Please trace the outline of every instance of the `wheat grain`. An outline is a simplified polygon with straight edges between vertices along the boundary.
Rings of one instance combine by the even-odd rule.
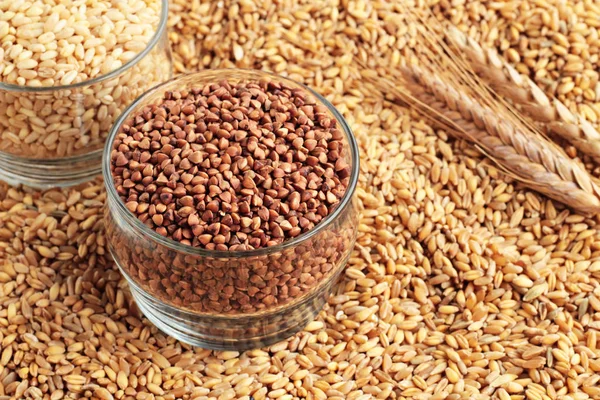
[[[108,2],[98,2],[86,7],[73,6],[66,2],[47,2],[40,0],[19,5],[3,2],[0,8],[6,17],[1,23],[0,31],[3,42],[4,56],[0,58],[1,82],[23,86],[36,87],[66,85],[85,81],[110,72],[129,61],[149,43],[157,28],[160,17],[160,2],[140,2],[132,0],[116,4]],[[136,13],[136,18],[128,18],[124,16]]]

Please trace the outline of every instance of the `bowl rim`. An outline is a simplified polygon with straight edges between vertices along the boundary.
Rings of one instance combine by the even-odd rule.
[[[136,99],[119,117],[114,124],[106,141],[102,162],[102,173],[109,203],[108,212],[113,213],[110,203],[115,203],[117,213],[139,234],[179,253],[195,256],[226,259],[262,256],[280,252],[286,249],[293,248],[314,237],[331,225],[351,204],[358,182],[360,166],[359,148],[355,137],[348,123],[337,109],[324,97],[309,87],[293,80],[270,72],[259,70],[235,68],[214,69],[180,75],[153,87]],[[126,208],[124,203],[116,191],[111,172],[110,156],[114,139],[121,127],[132,111],[142,104],[151,95],[173,83],[186,78],[201,77],[205,78],[210,75],[219,76],[227,73],[241,75],[241,79],[247,79],[258,80],[262,78],[268,78],[286,82],[304,89],[317,98],[337,120],[347,140],[350,153],[351,165],[350,179],[344,195],[333,212],[329,214],[312,229],[292,239],[270,247],[263,247],[255,249],[234,251],[224,250],[212,250],[183,244],[167,237],[162,236],[148,227]]]
[[[160,9],[160,17],[158,26],[156,30],[145,48],[126,63],[118,68],[107,73],[75,84],[54,86],[45,86],[37,87],[18,85],[0,82],[0,90],[12,92],[41,93],[65,90],[71,90],[92,85],[118,76],[135,65],[149,53],[158,43],[166,30],[168,19],[168,8],[169,10],[168,0],[160,0],[161,4]]]

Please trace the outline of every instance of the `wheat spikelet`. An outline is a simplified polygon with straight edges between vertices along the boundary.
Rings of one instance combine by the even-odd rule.
[[[600,157],[600,133],[587,121],[580,116],[571,112],[562,102],[555,98],[551,99],[529,78],[525,77],[499,56],[495,50],[481,47],[477,42],[460,31],[455,27],[451,27],[446,31],[454,45],[465,55],[464,59],[467,60],[476,73],[481,77],[499,94],[507,97],[519,106],[521,110],[533,120],[545,126],[548,131],[571,142],[575,147],[584,153],[596,158]]]
[[[541,136],[528,131],[526,127],[506,118],[451,85],[431,70],[414,65],[408,65],[400,68],[400,74],[384,69],[378,69],[379,75],[372,70],[363,69],[363,77],[375,84],[382,93],[387,93],[409,105],[459,138],[468,140],[476,144],[505,170],[529,187],[552,198],[583,212],[591,213],[600,212],[600,189],[586,171],[557,147]],[[397,86],[398,80],[403,83],[404,89]]]
[[[425,10],[423,15],[400,2],[405,17],[414,28],[411,39],[415,45],[404,57],[401,68],[377,67],[377,58],[371,58],[371,70],[363,69],[363,76],[377,85],[380,92],[390,94],[418,111],[425,117],[460,138],[466,139],[476,144],[482,152],[496,162],[506,172],[527,186],[587,214],[600,212],[600,188],[579,162],[568,157],[564,151],[544,135],[540,130],[475,74],[467,59],[457,47],[446,41],[443,26]]]

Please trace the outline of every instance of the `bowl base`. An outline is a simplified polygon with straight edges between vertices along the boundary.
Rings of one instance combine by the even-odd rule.
[[[72,186],[89,181],[101,174],[101,151],[95,151],[92,153],[71,157],[55,159],[37,159],[23,158],[0,152],[0,180],[14,186],[23,185],[39,189],[47,189],[57,187],[67,187]]]
[[[167,314],[161,313],[143,300],[132,291],[133,296],[137,304],[141,311],[148,320],[160,330],[166,334],[184,343],[206,349],[217,351],[243,351],[255,349],[263,347],[267,347],[286,339],[301,331],[315,317],[307,318],[303,321],[297,321],[297,324],[281,331],[276,332],[270,335],[251,337],[229,338],[216,335],[204,334],[200,331],[194,332],[181,326],[179,322],[172,318]]]
[[[243,351],[269,346],[286,339],[300,331],[317,316],[325,304],[332,285],[330,283],[301,302],[273,313],[262,315],[232,315],[214,316],[194,314],[177,309],[162,302],[151,296],[143,290],[124,273],[129,285],[130,291],[140,310],[148,320],[165,333],[185,343],[211,350],[222,350]]]

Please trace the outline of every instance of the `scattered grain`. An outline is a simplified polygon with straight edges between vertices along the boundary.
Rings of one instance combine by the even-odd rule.
[[[598,217],[585,218],[511,182],[486,163],[469,144],[447,140],[446,132],[434,131],[405,110],[379,101],[379,94],[365,92],[351,64],[352,55],[376,46],[393,63],[399,59],[407,26],[393,24],[393,7],[390,2],[352,0],[335,5],[305,0],[277,2],[177,0],[171,3],[171,38],[175,51],[175,65],[178,70],[234,65],[233,42],[245,51],[237,65],[279,70],[321,91],[342,111],[356,133],[361,147],[361,179],[358,194],[361,211],[358,243],[349,260],[349,270],[318,319],[324,328],[299,334],[271,348],[246,352],[225,360],[221,354],[185,346],[165,336],[140,317],[119,274],[109,261],[101,218],[87,231],[79,224],[99,212],[105,198],[100,181],[73,190],[40,192],[0,186],[0,258],[6,260],[0,268],[0,339],[3,350],[12,348],[0,375],[4,396],[34,397],[39,393],[50,398],[103,396],[102,387],[116,398],[156,398],[147,384],[158,385],[165,393],[162,398],[267,398],[268,393],[284,389],[283,397],[364,400],[372,398],[421,399],[497,398],[564,399],[597,398],[600,299],[597,287],[600,279]],[[519,68],[535,69],[547,60],[547,75],[534,76],[538,84],[547,81],[550,94],[570,54],[597,56],[597,5],[591,0],[581,2],[548,0],[535,2],[439,1],[434,8],[503,51],[513,47],[520,55]],[[56,341],[66,344],[63,362],[50,363],[44,354]],[[126,390],[118,385],[122,359],[129,367]],[[358,307],[378,309],[367,320],[358,323]],[[547,288],[526,303],[523,296],[546,282]],[[556,32],[556,44],[569,49],[565,57],[557,56],[552,48]],[[57,254],[53,259],[44,258],[37,249],[43,245]],[[22,297],[31,305],[32,318],[23,317]],[[170,364],[158,365],[151,355],[159,351]],[[412,330],[398,329],[402,321],[416,321]],[[379,343],[371,350],[357,351],[371,340]],[[266,375],[278,376],[272,383],[260,383]],[[573,88],[571,105],[582,104]],[[68,384],[69,376],[81,376],[86,379]],[[119,333],[111,333],[109,319],[116,324]],[[415,291],[428,291],[426,297],[415,298]],[[94,310],[92,315],[77,314],[86,309]],[[369,353],[381,346],[384,354]],[[503,194],[502,207],[494,199]],[[597,90],[590,75],[590,89]]]

